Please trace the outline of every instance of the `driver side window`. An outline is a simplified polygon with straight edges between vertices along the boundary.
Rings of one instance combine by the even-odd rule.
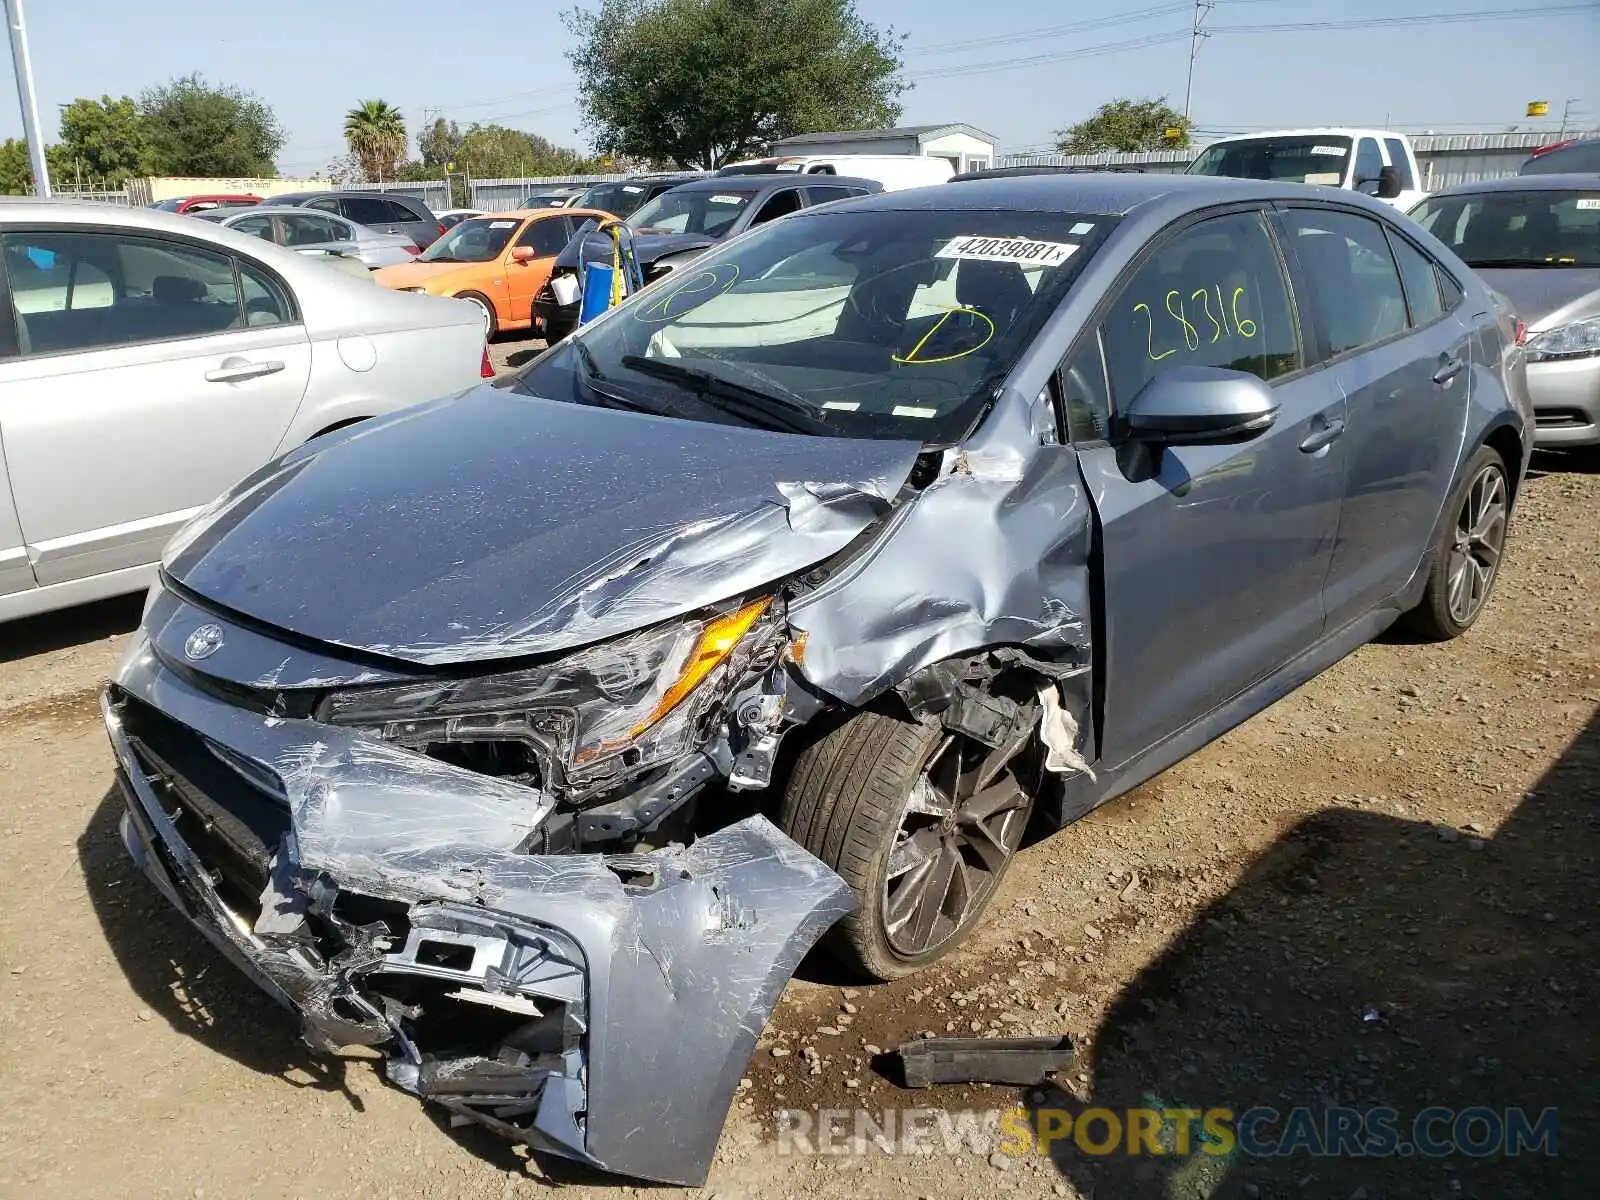
[[[1300,368],[1298,337],[1286,281],[1273,240],[1259,212],[1240,212],[1201,221],[1163,242],[1137,269],[1113,303],[1100,328],[1114,406],[1123,409],[1154,376],[1174,366],[1204,366],[1244,371],[1269,381]]]
[[[790,188],[775,194],[766,201],[750,222],[751,227],[797,211],[801,208],[801,199],[798,189]]]

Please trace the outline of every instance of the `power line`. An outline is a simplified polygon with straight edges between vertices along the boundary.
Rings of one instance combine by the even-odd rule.
[[[1376,28],[1473,23],[1508,20],[1520,20],[1585,13],[1600,13],[1600,4],[1584,3],[1531,9],[1515,9],[1483,10],[1465,13],[1442,13],[1382,18],[1367,18],[1337,21],[1320,21],[1293,23],[1222,26],[1212,27],[1216,33],[1276,33],[1320,31],[1362,30]]]
[[[1169,3],[1113,16],[1095,18],[1072,23],[959,41],[952,41],[908,48],[909,56],[936,55],[1052,39],[1058,37],[1187,11],[1191,5],[1185,0],[1178,3]]]
[[[1187,30],[1165,33],[1024,58],[1014,58],[999,62],[988,62],[926,71],[912,76],[913,79],[949,78],[982,74],[998,71],[1099,56],[1145,48],[1187,39],[1190,35]]]

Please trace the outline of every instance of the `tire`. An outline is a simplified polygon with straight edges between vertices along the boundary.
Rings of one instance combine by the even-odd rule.
[[[475,292],[458,293],[454,298],[470,302],[478,306],[481,312],[484,322],[486,340],[493,339],[498,332],[498,322],[494,307],[487,297]]]
[[[1448,503],[1445,519],[1431,553],[1427,581],[1421,602],[1401,619],[1405,629],[1426,641],[1446,641],[1461,636],[1476,622],[1486,606],[1502,559],[1510,504],[1509,474],[1505,461],[1492,447],[1484,446],[1472,457]]]
[[[825,946],[848,969],[881,982],[906,976],[941,959],[969,936],[998,888],[1032,812],[1032,789],[1019,784],[1016,805],[997,812],[988,825],[1003,823],[1004,835],[985,842],[984,854],[993,855],[996,841],[1008,844],[996,867],[972,865],[981,856],[962,851],[951,874],[959,873],[961,899],[951,900],[958,887],[947,890],[926,944],[918,944],[920,905],[896,934],[889,928],[897,905],[909,903],[903,890],[916,884],[914,870],[890,880],[891,853],[917,839],[901,834],[902,825],[920,824],[917,835],[926,837],[935,818],[911,809],[914,788],[943,769],[953,753],[959,766],[963,755],[983,761],[980,780],[994,759],[1001,763],[993,785],[980,793],[996,791],[1012,778],[1035,722],[1025,720],[1021,739],[1005,750],[993,752],[944,730],[935,720],[916,722],[864,710],[799,752],[784,795],[780,821],[790,836],[836,871],[857,896],[858,909],[828,932]],[[936,881],[947,857],[927,859],[927,877]],[[944,910],[954,902],[962,905],[958,921]],[[934,795],[925,784],[918,795]]]

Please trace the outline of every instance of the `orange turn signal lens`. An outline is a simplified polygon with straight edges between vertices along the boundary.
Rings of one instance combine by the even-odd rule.
[[[637,737],[669,713],[699,685],[712,671],[724,661],[771,603],[771,597],[764,597],[728,615],[714,619],[705,626],[678,679],[666,692],[649,716],[630,731],[630,737]]]

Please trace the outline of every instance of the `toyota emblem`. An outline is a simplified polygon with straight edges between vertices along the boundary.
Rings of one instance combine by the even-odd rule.
[[[189,635],[184,645],[184,653],[188,659],[197,661],[208,657],[222,646],[224,639],[224,631],[218,624],[208,623],[199,626]]]

